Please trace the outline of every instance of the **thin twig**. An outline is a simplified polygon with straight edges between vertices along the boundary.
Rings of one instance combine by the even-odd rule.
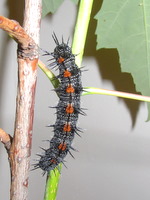
[[[4,145],[7,151],[9,152],[11,145],[12,137],[2,129],[0,127],[0,140]]]
[[[21,44],[24,48],[29,46],[29,43],[34,43],[33,39],[30,37],[20,25],[17,21],[8,19],[8,18],[1,16],[0,17],[0,28],[7,32],[8,32],[8,33],[12,38],[13,36],[14,41],[15,39],[17,43]]]

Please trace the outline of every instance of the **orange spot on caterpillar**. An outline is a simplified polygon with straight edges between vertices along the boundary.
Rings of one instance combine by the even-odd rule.
[[[66,144],[65,143],[61,143],[60,145],[59,143],[58,149],[63,151],[66,150]]]
[[[72,73],[67,70],[65,70],[64,73],[64,77],[71,77],[72,74],[70,74]]]
[[[66,132],[70,132],[71,130],[71,126],[69,124],[65,124],[63,128],[63,131]]]
[[[55,159],[51,159],[50,162],[56,164],[57,163]]]
[[[74,109],[72,105],[70,104],[68,104],[66,108],[66,113],[68,114],[72,114],[74,111]]]
[[[69,93],[74,93],[75,91],[76,90],[72,87],[71,83],[70,85],[68,85],[67,89],[66,87],[66,92]]]
[[[57,60],[60,65],[63,61],[64,62],[65,59],[63,57],[59,57],[61,58],[57,58],[59,59]]]

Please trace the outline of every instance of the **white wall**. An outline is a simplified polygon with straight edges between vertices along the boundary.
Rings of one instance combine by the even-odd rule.
[[[99,95],[90,95],[82,97],[82,107],[87,108],[87,116],[79,118],[79,126],[85,129],[82,138],[76,137],[74,143],[74,147],[78,149],[80,153],[74,153],[75,160],[68,155],[66,160],[68,169],[63,166],[58,194],[58,200],[92,200],[100,199],[105,200],[150,200],[150,189],[149,191],[150,182],[150,123],[146,121],[148,113],[147,112],[146,104],[130,100],[126,101],[119,98]],[[82,65],[87,67],[88,71],[83,73],[83,86],[93,86],[108,89],[126,90],[130,92],[135,92],[131,76],[125,73],[121,73],[119,68],[117,50],[102,50],[95,52],[96,39],[94,34],[96,21],[92,20],[90,25],[89,34],[87,40],[85,56]],[[8,38],[4,32],[0,30],[0,98],[0,127],[9,133],[13,134],[17,80],[16,43]],[[32,159],[31,163],[34,163],[33,159],[38,158],[34,155],[41,152],[39,146],[45,147],[49,144],[41,141],[52,138],[52,129],[44,127],[49,123],[53,124],[55,120],[54,111],[47,107],[55,105],[58,100],[49,81],[39,68],[36,95],[34,126]],[[72,39],[74,25],[76,17],[76,6],[68,0],[66,0],[59,9],[53,16],[49,16],[42,20],[41,31],[41,48],[51,52],[54,48],[54,43],[51,37],[53,30],[61,40],[62,34],[67,41],[68,35]],[[0,167],[0,191],[1,199],[9,199],[9,168],[7,158],[7,154],[2,144],[0,144]],[[46,177],[42,177],[41,170],[30,172],[30,183],[29,199],[43,199],[44,186]],[[0,0],[0,11],[5,17],[9,16],[5,0]],[[97,14],[99,1],[98,0],[92,13]],[[47,58],[41,57],[45,63]],[[11,4],[12,15],[13,17],[13,9]],[[15,7],[19,1],[16,0]]]

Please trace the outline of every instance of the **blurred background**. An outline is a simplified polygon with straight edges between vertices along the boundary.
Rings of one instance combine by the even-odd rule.
[[[99,199],[106,200],[150,200],[150,194],[150,122],[146,122],[148,114],[146,104],[141,102],[114,97],[101,95],[89,95],[82,97],[82,107],[87,108],[87,116],[80,116],[78,126],[84,129],[80,139],[77,135],[72,145],[80,152],[73,152],[75,159],[68,155],[66,159],[67,169],[63,167],[59,186],[58,197],[59,200],[78,200],[95,200]],[[96,38],[95,34],[96,22],[93,18],[99,10],[101,6],[101,1],[95,0],[86,43],[85,52],[82,64],[89,71],[82,73],[82,78],[83,86],[90,86],[113,90],[117,90],[136,93],[134,84],[131,75],[127,73],[122,73],[119,64],[119,57],[116,49],[104,49],[96,51]],[[0,114],[0,127],[12,135],[14,130],[15,110],[17,83],[17,57],[16,53],[17,45],[14,41],[9,38],[6,33],[0,30]],[[45,126],[55,122],[55,110],[47,107],[57,105],[58,98],[52,90],[53,88],[47,77],[38,68],[38,73],[36,93],[32,153],[31,165],[37,157],[35,153],[41,153],[40,147],[48,148],[49,144],[43,141],[51,138],[53,134],[52,129]],[[69,0],[65,0],[55,14],[49,15],[42,20],[41,26],[40,47],[45,50],[52,52],[55,46],[52,36],[53,30],[60,41],[63,34],[64,40],[66,40],[70,37],[70,46],[72,40],[78,7]],[[1,199],[9,199],[9,187],[10,179],[8,159],[4,146],[0,143],[0,191]],[[19,21],[22,25],[24,2],[19,0],[0,0],[0,9],[1,15]],[[43,199],[46,176],[42,177],[41,169],[30,172],[29,187],[29,199],[35,200],[39,200]],[[40,59],[47,64],[48,57],[41,56]]]

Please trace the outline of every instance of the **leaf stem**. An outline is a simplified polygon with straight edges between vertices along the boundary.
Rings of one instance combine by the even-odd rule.
[[[136,100],[148,102],[150,102],[150,97],[148,96],[139,95],[131,93],[122,92],[120,91],[116,91],[104,89],[92,87],[84,87],[84,92],[82,93],[83,97],[84,95],[97,94],[105,95],[116,96],[118,97],[131,99]],[[58,78],[57,80],[55,76],[55,75],[39,60],[38,63],[39,66],[49,79],[52,83],[55,89],[56,88],[57,88],[59,84]]]
[[[139,95],[130,93],[123,92],[110,90],[103,89],[99,88],[91,87],[85,87],[84,90],[83,95],[95,94],[108,95],[120,97],[125,98],[136,100],[148,102],[150,102],[150,97],[146,96]]]
[[[38,60],[38,65],[40,68],[46,75],[51,82],[55,89],[56,88],[59,86],[59,81],[56,77],[53,72],[46,67],[44,63],[41,62],[43,61]]]

